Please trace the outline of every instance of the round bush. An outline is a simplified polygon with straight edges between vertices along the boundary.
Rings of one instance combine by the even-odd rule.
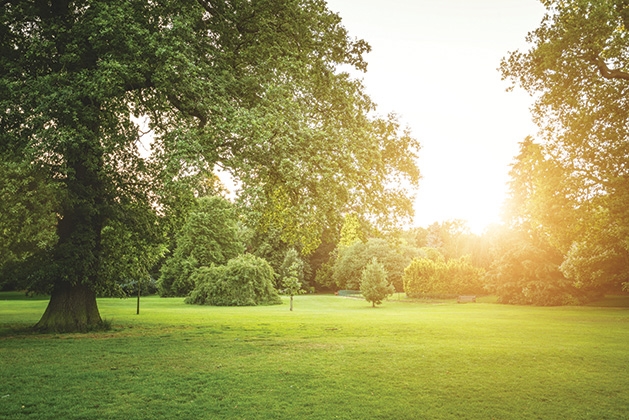
[[[223,266],[200,267],[194,272],[192,277],[195,283],[195,287],[186,299],[186,303],[194,304],[224,306],[253,306],[258,305],[281,304],[281,300],[273,285],[275,274],[272,268],[267,261],[251,254],[247,254],[235,258],[228,261],[227,265]]]

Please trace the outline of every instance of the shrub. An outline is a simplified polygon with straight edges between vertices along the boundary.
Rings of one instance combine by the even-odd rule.
[[[464,294],[476,294],[482,292],[483,288],[482,280],[484,273],[482,269],[474,266],[470,263],[469,258],[464,257],[455,259],[451,259],[447,262],[439,259],[435,260],[426,258],[414,259],[404,272],[404,290],[409,297],[442,296],[454,296]]]
[[[281,300],[273,285],[275,275],[273,269],[265,260],[250,254],[246,254],[230,260],[225,266],[219,266],[201,267],[195,270],[192,277],[196,285],[184,302],[191,304],[226,306],[247,306],[281,304]]]

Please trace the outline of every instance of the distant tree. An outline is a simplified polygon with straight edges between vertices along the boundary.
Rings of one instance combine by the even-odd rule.
[[[198,267],[216,265],[224,265],[229,260],[244,252],[244,246],[241,241],[237,219],[234,206],[221,196],[199,197],[197,204],[189,214],[183,227],[176,237],[176,247],[170,257],[164,263],[159,281],[160,295],[165,296],[184,296],[190,292],[194,286],[191,276]]]
[[[307,257],[301,255],[297,249],[301,244],[292,245],[283,240],[281,232],[274,229],[267,230],[266,232],[255,232],[255,229],[249,228],[247,229],[254,233],[250,237],[246,246],[246,251],[266,260],[273,268],[278,275],[275,285],[278,290],[282,289],[284,273],[294,263],[298,263],[298,279],[302,284],[303,287],[310,287],[307,277],[311,277],[310,267]]]
[[[292,246],[283,240],[281,232],[275,229],[268,229],[264,232],[258,231],[253,227],[245,225],[244,227],[247,232],[246,251],[250,253],[266,260],[278,274],[286,253]]]
[[[395,290],[392,284],[387,281],[387,273],[383,265],[379,263],[376,258],[373,258],[370,263],[366,265],[361,274],[360,283],[360,290],[362,295],[368,302],[372,302],[372,308],[377,304],[381,304],[384,299],[393,294]]]
[[[336,249],[336,242],[332,229],[327,229],[323,234],[321,243],[313,253],[304,257],[307,261],[309,269],[305,274],[305,279],[308,284],[318,290],[329,289],[332,281],[331,268],[335,259]]]
[[[378,238],[371,238],[365,242],[356,242],[352,245],[338,250],[338,254],[332,267],[332,278],[337,288],[344,289],[358,289],[362,271],[375,257],[384,266],[388,274],[390,281],[398,291],[403,291],[403,285],[402,278],[405,268],[413,258],[421,254],[421,251],[414,247],[402,244],[395,245],[384,239]]]
[[[305,262],[294,248],[287,250],[281,265],[278,271],[278,284],[281,285],[285,284],[284,279],[288,277],[295,277],[301,286],[304,284],[305,270]]]
[[[592,297],[587,292],[574,286],[573,282],[564,276],[559,268],[563,258],[562,253],[545,241],[543,237],[520,230],[510,230],[505,232],[496,244],[494,261],[487,273],[486,286],[489,292],[498,296],[501,303],[547,306],[583,303]]]
[[[301,294],[306,292],[303,288],[303,271],[304,263],[298,256],[297,252],[293,249],[288,251],[282,266],[282,270],[279,276],[281,283],[281,288],[282,292],[290,296],[290,311],[293,311],[293,297],[297,294]]]
[[[247,306],[281,304],[281,300],[273,284],[275,274],[269,264],[264,260],[250,254],[245,254],[230,260],[224,266],[206,266],[197,268],[194,272],[192,278],[195,284],[194,288],[185,300],[186,303],[193,304],[223,306]]]
[[[455,258],[459,258],[465,255],[472,255],[478,253],[476,246],[477,236],[471,233],[466,222],[462,220],[455,219],[442,222],[436,222],[430,225],[426,230],[425,247],[436,248],[446,259]]]

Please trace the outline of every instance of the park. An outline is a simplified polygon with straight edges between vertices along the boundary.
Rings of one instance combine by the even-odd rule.
[[[629,0],[528,0],[392,1],[387,7],[361,0],[0,0],[0,418],[418,419],[623,419],[629,412],[629,110]],[[382,93],[368,71],[381,75],[385,93],[398,95],[381,107]],[[525,95],[525,108],[506,108],[509,94]],[[512,121],[528,119],[526,130]]]

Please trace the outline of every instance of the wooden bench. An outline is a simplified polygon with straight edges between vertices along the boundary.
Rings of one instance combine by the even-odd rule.
[[[457,298],[457,303],[463,303],[476,302],[476,296],[474,295],[462,295]]]

